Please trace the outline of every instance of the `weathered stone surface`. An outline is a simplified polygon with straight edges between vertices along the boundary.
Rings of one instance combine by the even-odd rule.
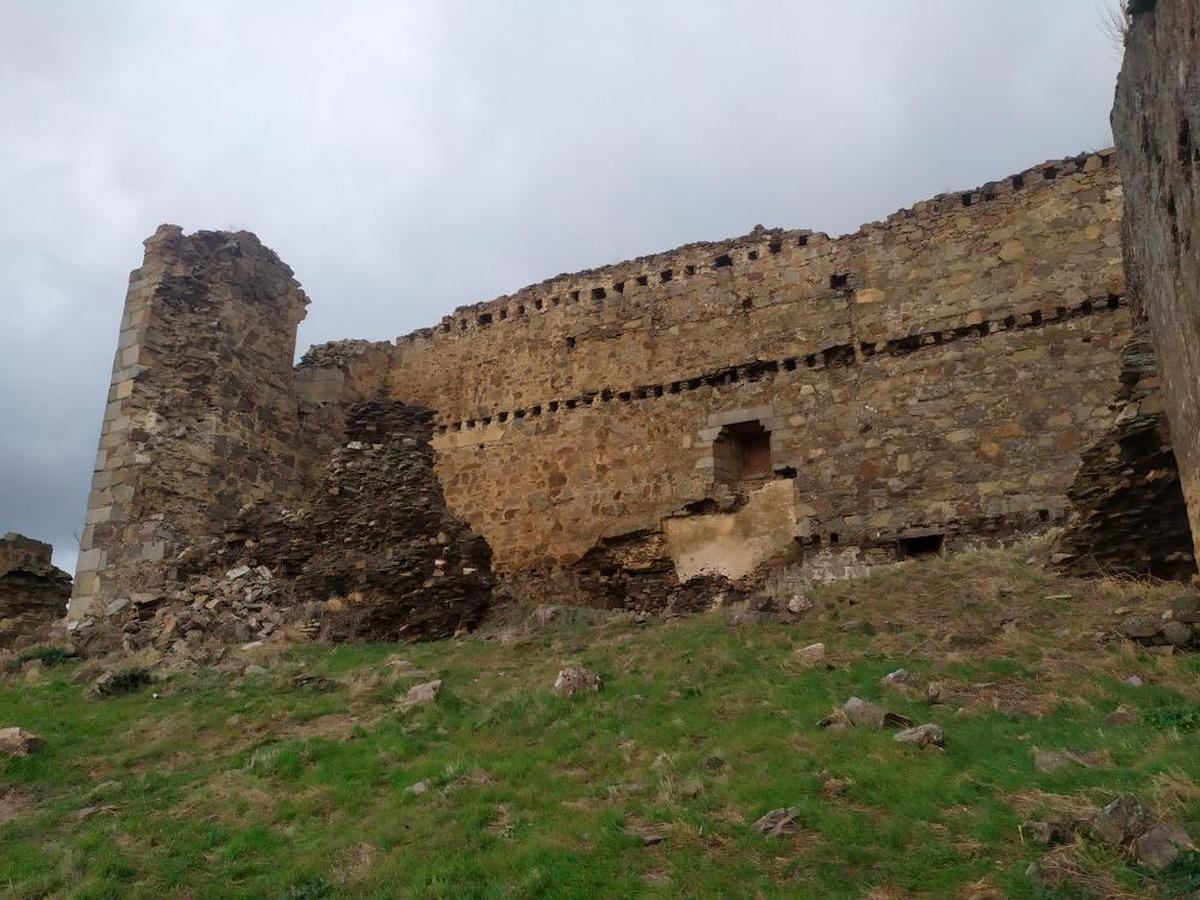
[[[433,681],[413,686],[407,692],[405,696],[396,704],[399,711],[407,711],[416,707],[434,703],[440,694],[443,681],[439,679]]]
[[[1197,178],[1200,149],[1200,59],[1194,38],[1200,27],[1200,4],[1194,0],[1134,3],[1112,119],[1124,187],[1126,268],[1135,304],[1150,322],[1163,380],[1163,394],[1195,545],[1200,549],[1200,356],[1200,247],[1200,182]]]
[[[1195,850],[1195,846],[1186,830],[1177,825],[1159,825],[1152,828],[1135,841],[1134,850],[1137,861],[1154,871],[1162,871],[1173,865],[1183,852]]]
[[[922,749],[930,746],[942,747],[946,744],[943,730],[940,726],[930,723],[901,730],[893,737],[896,742],[912,744]]]
[[[245,511],[227,535],[224,554],[267,567],[287,584],[296,604],[326,604],[319,612],[323,635],[332,639],[387,640],[448,637],[478,624],[491,600],[490,550],[463,520],[448,511],[435,473],[428,412],[391,401],[370,401],[351,405],[344,428],[346,443],[332,454],[312,499],[293,511],[266,503]]]
[[[1101,809],[1092,820],[1091,827],[1093,832],[1098,839],[1110,845],[1123,845],[1145,832],[1153,822],[1153,816],[1150,810],[1138,796],[1126,794],[1120,796]]]
[[[1120,255],[1120,184],[1109,152],[1044,164],[1010,179],[928,201],[837,240],[802,231],[759,230],[733,241],[699,245],[547,281],[491,302],[459,309],[438,326],[398,339],[385,388],[391,395],[438,410],[438,465],[451,507],[468,517],[494,549],[498,571],[528,573],[576,563],[614,537],[675,529],[668,558],[687,574],[696,560],[728,573],[790,541],[812,571],[856,570],[980,537],[1000,539],[1062,520],[1082,450],[1114,426],[1122,349],[1131,335]],[[773,479],[781,482],[789,508],[743,519],[724,500],[727,493],[753,496]],[[764,462],[765,470],[729,464],[728,445],[742,440],[743,463]]]
[[[130,284],[72,607],[75,622],[107,617],[124,628],[148,602],[173,611],[176,650],[203,639],[207,614],[189,580],[266,564],[283,583],[274,611],[289,601],[329,637],[444,637],[475,624],[489,601],[489,541],[500,572],[516,587],[536,581],[531,597],[671,614],[730,603],[771,566],[794,565],[814,578],[866,572],[871,566],[981,540],[1003,540],[1062,520],[1082,453],[1118,423],[1122,352],[1132,337],[1118,237],[1122,190],[1109,151],[1046,163],[1011,178],[918,204],[838,240],[806,231],[767,230],[558,278],[455,315],[395,342],[341,341],[312,349],[293,372],[294,332],[308,301],[285,265],[251,235],[159,229]],[[1145,377],[1140,413],[1152,413],[1154,379]],[[258,617],[244,638],[266,632]]]
[[[71,589],[71,577],[52,564],[52,549],[50,545],[10,532],[0,538],[0,647],[8,646],[24,637],[34,637],[40,628],[64,616]]]
[[[147,240],[144,264],[131,275],[85,523],[71,606],[72,619],[100,615],[112,601],[136,591],[156,591],[172,583],[170,561],[190,542],[219,535],[226,521],[246,504],[269,497],[282,503],[302,495],[312,457],[304,451],[324,438],[304,435],[293,388],[293,363],[297,327],[309,302],[287,266],[252,234],[203,231],[186,237],[178,226],[163,225]]]
[[[773,810],[756,820],[753,826],[754,830],[761,835],[768,837],[779,837],[787,833],[798,830],[799,826],[798,821],[800,813],[799,808],[781,808]]]
[[[1121,354],[1120,388],[1110,404],[1117,414],[1112,427],[1084,450],[1080,469],[1068,492],[1073,507],[1058,546],[1069,552],[1057,554],[1055,563],[1074,575],[1122,574],[1148,574],[1162,578],[1186,579],[1197,572],[1189,521],[1167,420],[1162,405],[1161,382],[1147,324],[1140,324]]]
[[[19,757],[25,757],[41,749],[44,745],[42,739],[37,736],[18,727],[0,728],[0,756]]]
[[[602,679],[598,674],[580,666],[570,666],[560,671],[554,684],[554,691],[561,696],[569,697],[585,693],[595,693],[600,691],[602,686]]]
[[[824,643],[815,643],[795,650],[792,655],[799,661],[808,666],[814,666],[819,664],[825,659],[826,653],[826,647]]]

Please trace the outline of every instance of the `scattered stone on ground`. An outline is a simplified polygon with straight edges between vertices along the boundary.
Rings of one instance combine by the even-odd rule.
[[[26,757],[39,750],[44,746],[43,740],[39,737],[18,727],[0,728],[0,756],[17,757]]]
[[[1060,822],[1040,820],[1030,820],[1022,823],[1020,830],[1022,839],[1041,846],[1052,846],[1064,843],[1070,838],[1070,829]]]
[[[428,780],[421,780],[410,786],[406,789],[408,793],[417,796],[427,793],[430,789],[430,784]]]
[[[1145,832],[1153,822],[1153,815],[1145,803],[1137,795],[1127,794],[1118,797],[1098,811],[1091,824],[1092,834],[1102,842],[1112,846],[1124,845]]]
[[[1157,825],[1136,839],[1133,849],[1136,859],[1142,864],[1154,871],[1162,871],[1172,866],[1183,852],[1197,850],[1186,830],[1178,825]]]
[[[945,744],[943,729],[936,724],[928,723],[899,731],[893,738],[897,742],[913,744],[921,749],[931,747],[942,748]]]
[[[841,708],[818,722],[818,727],[838,729],[850,726],[858,728],[911,728],[914,724],[910,719],[887,710],[882,707],[856,697],[851,697]]]
[[[768,837],[779,837],[785,834],[798,830],[799,825],[797,821],[800,813],[800,809],[792,807],[775,809],[767,813],[754,823],[753,828],[761,835]]]
[[[1159,616],[1140,614],[1126,616],[1118,622],[1117,631],[1120,635],[1141,645],[1151,648],[1171,647],[1183,650],[1200,648],[1200,597],[1188,596],[1176,601],[1171,608]]]
[[[1048,774],[1060,771],[1072,765],[1077,765],[1087,768],[1109,768],[1113,765],[1111,754],[1106,750],[1082,750],[1070,748],[1059,751],[1049,751],[1033,748],[1032,752],[1035,766],[1039,771]]]
[[[826,644],[818,642],[795,650],[793,654],[796,659],[805,665],[810,666],[816,666],[824,660],[826,655]]]
[[[554,691],[561,696],[568,697],[583,693],[591,693],[600,692],[602,685],[601,676],[581,666],[569,666],[560,671],[554,684]]]
[[[403,712],[419,706],[426,705],[436,702],[443,683],[440,679],[412,686],[407,692],[404,698],[397,702],[397,710]]]

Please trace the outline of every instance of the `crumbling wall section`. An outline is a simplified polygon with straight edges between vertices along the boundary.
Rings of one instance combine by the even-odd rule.
[[[1084,451],[1079,472],[1068,493],[1073,508],[1060,542],[1062,565],[1073,574],[1146,574],[1169,579],[1189,578],[1197,571],[1188,517],[1164,406],[1157,363],[1147,324],[1141,323],[1122,352],[1121,387],[1112,403],[1116,415],[1112,428]]]
[[[64,617],[71,590],[71,577],[53,565],[51,545],[11,532],[0,538],[0,647],[5,647],[36,635],[41,628]]]
[[[1130,5],[1132,20],[1112,118],[1121,172],[1126,185],[1124,229],[1128,240],[1127,268],[1132,287],[1149,320],[1160,365],[1166,405],[1183,492],[1186,497],[1195,552],[1200,552],[1200,244],[1200,131],[1200,4],[1195,0],[1139,1]]]
[[[171,562],[181,548],[221,533],[224,522],[249,503],[268,498],[283,502],[302,496],[317,463],[302,432],[292,381],[296,331],[309,302],[288,268],[252,234],[203,231],[186,237],[179,227],[167,225],[147,240],[144,264],[131,275],[91,489],[70,613],[75,620],[102,613],[140,591],[154,591],[170,578]]]
[[[330,455],[322,481],[308,502],[295,511],[266,502],[244,510],[226,536],[225,547],[208,562],[218,568],[267,566],[277,578],[285,578],[295,603],[316,604],[326,635],[335,639],[387,640],[449,637],[478,623],[491,602],[490,548],[462,520],[448,511],[434,468],[430,411],[383,399],[352,404],[345,422],[345,443]]]

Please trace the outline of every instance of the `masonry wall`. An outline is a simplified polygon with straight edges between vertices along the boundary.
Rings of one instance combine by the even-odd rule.
[[[662,521],[723,492],[714,479],[712,441],[725,424],[757,420],[771,432],[772,465],[793,496],[795,538],[804,545],[889,542],[922,532],[1007,535],[1062,519],[1081,449],[1112,425],[1122,347],[1130,336],[1119,238],[1122,192],[1110,152],[1052,162],[977,189],[935,198],[837,240],[812,232],[763,230],[729,242],[703,244],[550,281],[488,303],[459,309],[438,325],[398,340],[387,382],[389,395],[436,409],[439,469],[450,504],[489,540],[499,568],[517,572],[576,561],[603,539],[664,525]]]
[[[186,237],[178,226],[163,226],[146,242],[145,263],[131,274],[87,511],[70,614],[75,620],[120,608],[134,593],[161,589],[178,552],[218,537],[225,522],[245,504],[269,498],[281,501],[302,496],[316,458],[300,426],[292,378],[296,331],[308,301],[286,265],[250,233],[199,232]]]
[[[1194,0],[1137,0],[1130,4],[1132,19],[1112,117],[1122,174],[1128,186],[1125,209],[1129,277],[1150,324],[1161,370],[1168,417],[1194,542],[1200,535],[1200,250],[1195,242],[1200,238],[1200,50],[1200,4]]]

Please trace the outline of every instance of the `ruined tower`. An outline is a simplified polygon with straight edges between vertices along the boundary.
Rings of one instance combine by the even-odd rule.
[[[141,590],[156,590],[174,557],[187,545],[211,537],[239,507],[263,498],[283,499],[298,494],[298,417],[292,382],[296,332],[309,301],[285,265],[251,233],[200,232],[186,237],[178,226],[163,225],[146,241],[144,264],[131,274],[88,504],[70,613],[73,620],[102,613]]]

